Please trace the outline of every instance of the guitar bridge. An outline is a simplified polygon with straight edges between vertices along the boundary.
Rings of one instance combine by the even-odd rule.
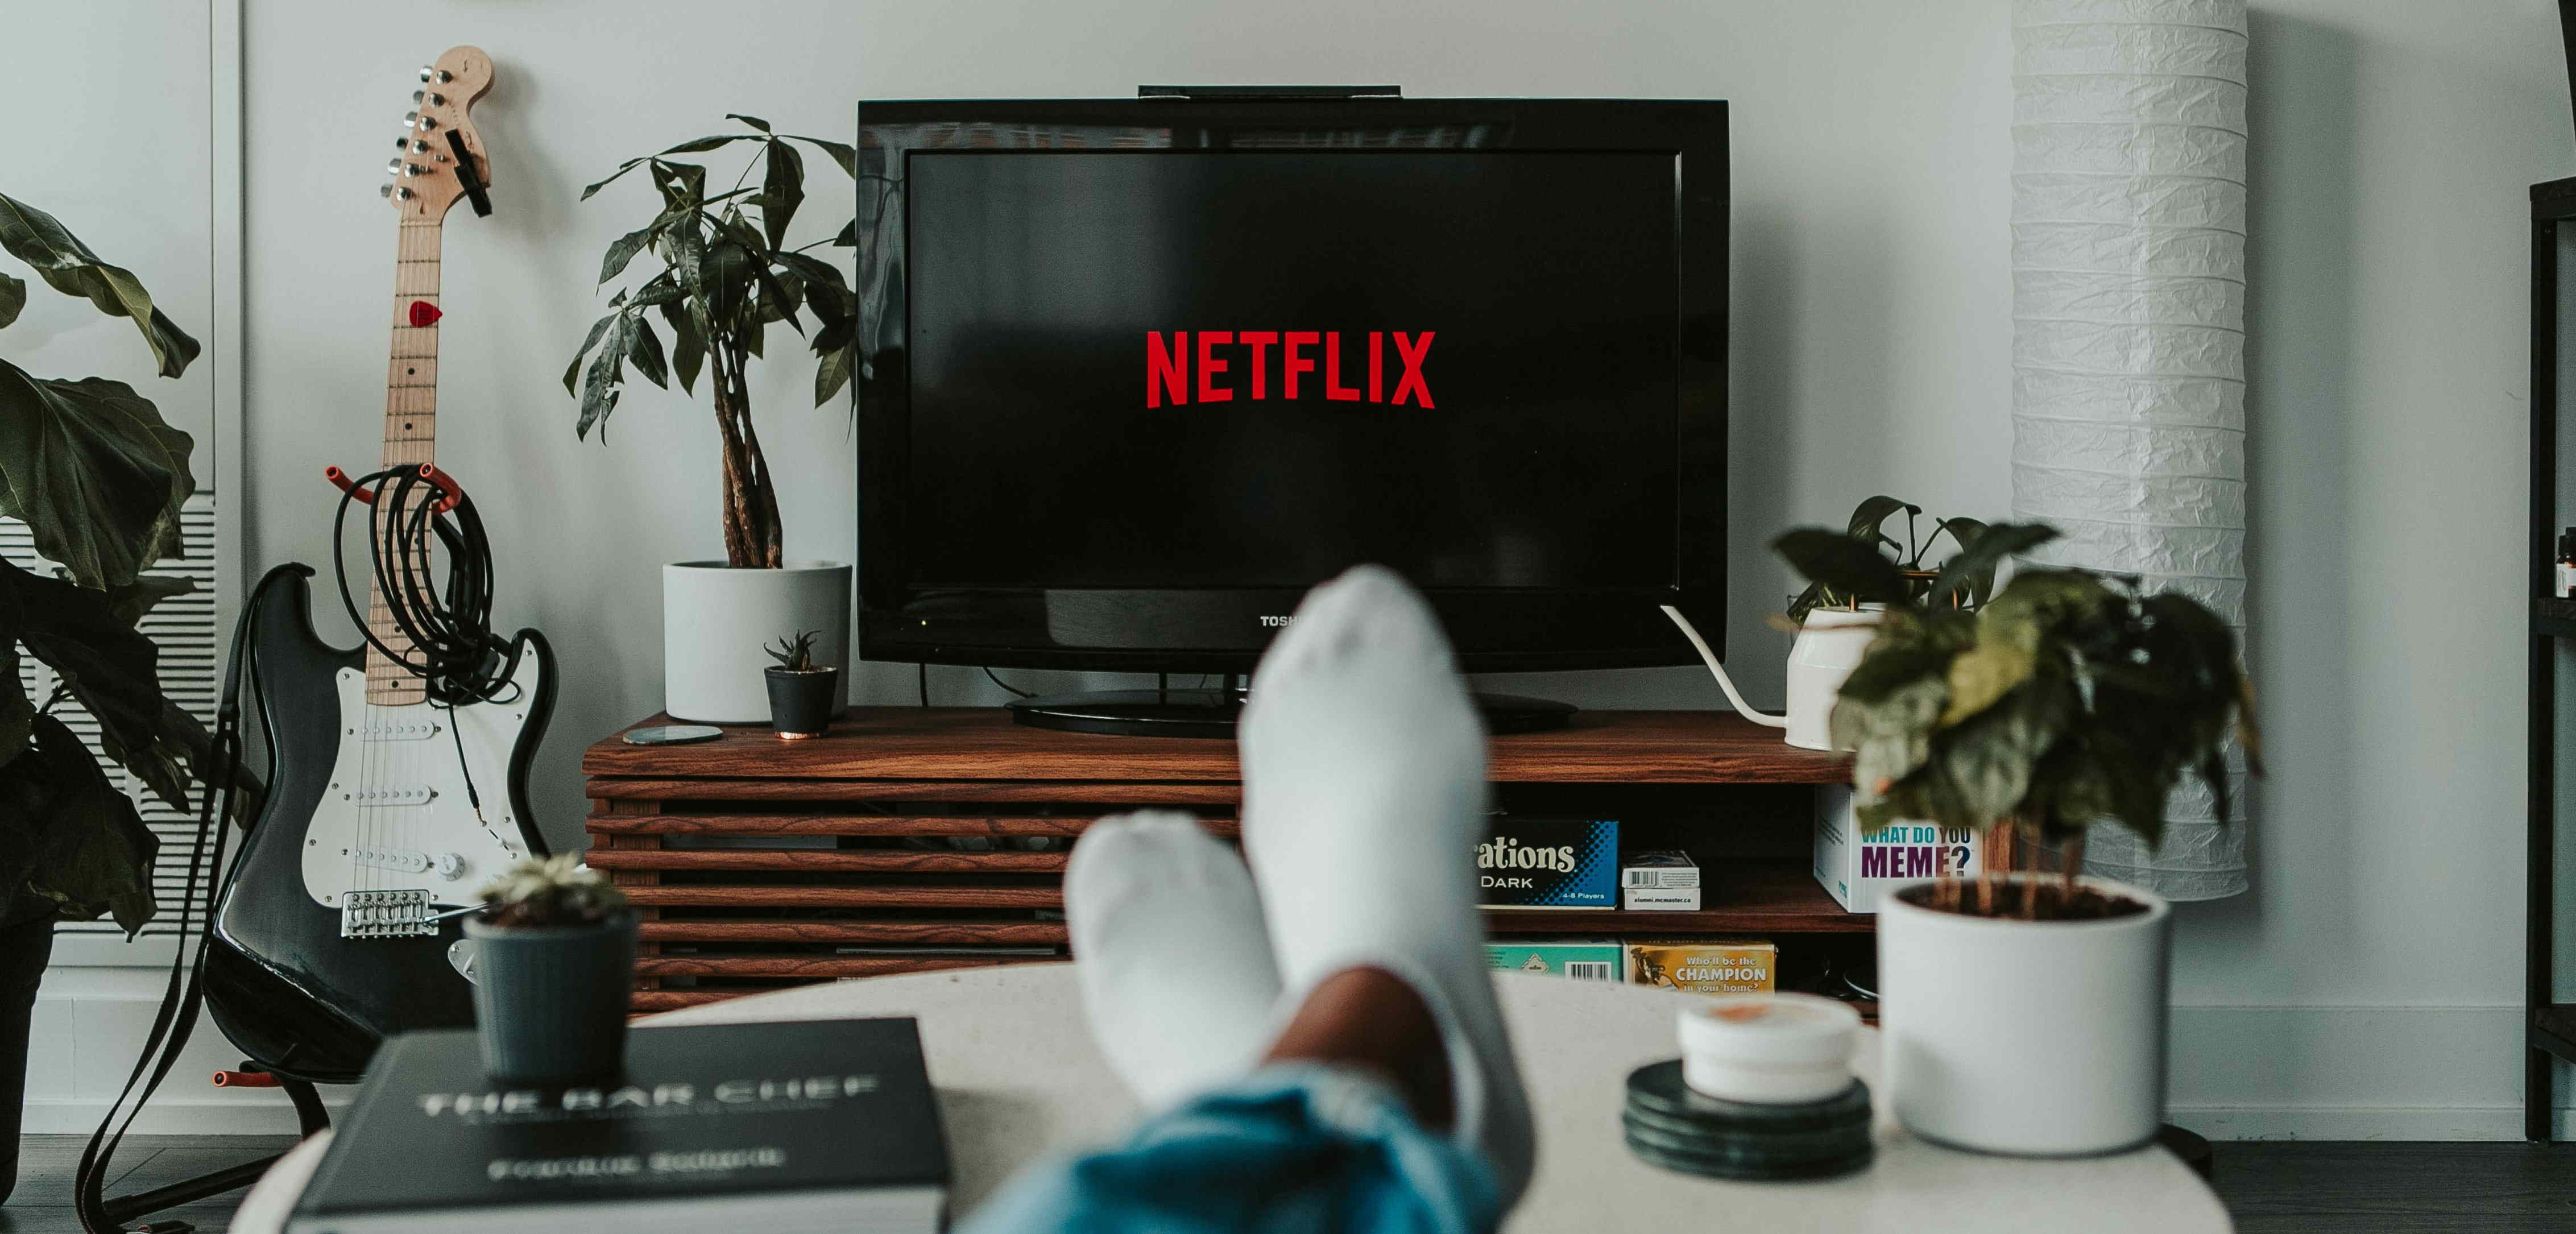
[[[424,889],[350,891],[344,895],[341,912],[341,937],[345,939],[378,939],[435,936],[440,932],[437,924],[431,920],[430,892]]]

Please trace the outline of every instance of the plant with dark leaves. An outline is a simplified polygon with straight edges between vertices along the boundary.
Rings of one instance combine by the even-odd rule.
[[[480,920],[496,925],[539,928],[586,925],[607,919],[629,908],[629,898],[598,871],[585,866],[578,855],[564,854],[547,857],[530,857],[519,860],[481,890]]]
[[[2118,820],[2153,845],[2161,840],[2167,795],[2186,774],[2204,779],[2218,799],[2217,818],[2229,816],[2225,742],[2233,734],[2259,773],[2259,744],[2233,630],[2204,606],[2179,593],[2140,594],[2134,579],[2063,569],[2024,569],[1974,613],[1940,606],[1890,609],[1865,659],[1843,684],[1830,724],[1836,747],[1856,751],[1854,776],[1860,820],[1871,828],[1902,820],[1978,829],[1988,836],[1990,854],[2004,827],[2062,848],[2070,885],[2087,828],[2105,818]],[[1983,873],[1979,911],[1993,912],[1993,876]],[[1955,879],[1943,894],[1957,908]]]
[[[110,914],[131,934],[157,914],[151,874],[158,846],[131,799],[112,780],[56,710],[69,700],[96,721],[101,749],[154,795],[180,811],[212,748],[204,727],[163,693],[157,678],[157,648],[136,626],[156,602],[190,590],[189,580],[143,573],[156,562],[181,554],[181,509],[193,490],[190,436],[164,423],[154,404],[122,381],[42,378],[0,358],[0,514],[26,523],[38,553],[60,567],[49,575],[0,559],[0,912],[14,916],[41,903],[66,920]],[[199,354],[199,344],[160,311],[135,275],[100,258],[50,214],[0,195],[0,248],[32,268],[49,287],[134,323],[166,378],[177,378]],[[26,696],[19,672],[23,653],[51,666],[60,684],[41,703]],[[0,271],[0,328],[14,323],[29,299],[27,282]],[[238,800],[245,813],[256,806],[256,784]]]
[[[1974,608],[1987,601],[2001,560],[2054,538],[2054,530],[2031,525],[1991,525],[1968,517],[1937,519],[1928,533],[1918,534],[1921,507],[1881,494],[1858,505],[1843,532],[1811,527],[1788,532],[1772,545],[1810,584],[1792,603],[1787,615],[1794,625],[1817,607],[1854,607],[1871,601],[1896,606]],[[1907,517],[1906,539],[1900,542],[1885,531],[1885,523],[1901,510]],[[1935,566],[1930,557],[1944,536],[1955,546],[1952,553]]]
[[[764,652],[779,663],[779,671],[798,673],[816,671],[812,659],[812,646],[819,631],[799,631],[792,639],[782,638],[774,645],[763,648]]]
[[[648,170],[664,207],[649,223],[610,244],[597,283],[616,281],[642,253],[657,257],[663,269],[611,298],[612,312],[595,323],[562,380],[579,402],[577,436],[603,425],[617,403],[629,364],[647,380],[664,389],[673,375],[690,394],[703,367],[708,370],[721,448],[724,541],[731,566],[778,568],[782,563],[782,529],[772,477],[751,418],[747,373],[771,323],[783,322],[803,336],[802,310],[816,319],[809,347],[820,359],[813,388],[818,407],[848,385],[855,357],[858,303],[840,269],[807,251],[824,244],[854,246],[853,225],[830,239],[790,248],[785,239],[804,195],[804,161],[794,142],[820,149],[847,174],[854,174],[855,150],[842,142],[777,133],[759,118],[729,114],[752,131],[704,137],[625,162],[610,176],[583,189],[584,200],[639,166]],[[738,142],[752,143],[756,151],[731,190],[709,194],[706,167],[669,156],[710,151]],[[674,337],[668,357],[646,311],[659,313]],[[758,187],[747,184],[755,168],[763,174]]]

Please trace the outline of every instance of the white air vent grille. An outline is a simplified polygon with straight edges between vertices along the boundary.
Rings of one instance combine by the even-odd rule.
[[[212,730],[217,699],[219,658],[215,583],[218,569],[215,496],[200,492],[183,509],[184,557],[164,562],[149,573],[192,578],[195,590],[159,603],[144,619],[140,628],[159,645],[158,675],[165,694]],[[133,777],[101,756],[101,764],[138,801],[144,821],[163,843],[155,879],[161,915],[143,931],[148,935],[176,934],[187,857],[195,839],[196,815],[177,812],[144,791]],[[51,575],[56,568],[37,554],[25,524],[0,517],[0,553],[21,566]],[[21,679],[30,699],[41,704],[54,690],[57,676],[33,656],[21,655]],[[76,702],[66,699],[54,712],[98,753],[95,722]],[[112,920],[59,924],[59,933],[122,934]],[[201,887],[193,918],[204,921],[206,889]]]

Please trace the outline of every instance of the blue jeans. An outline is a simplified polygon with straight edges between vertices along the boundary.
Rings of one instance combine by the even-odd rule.
[[[1374,1080],[1348,1071],[1311,1065],[1275,1065],[1146,1121],[1121,1147],[1026,1167],[958,1228],[958,1234],[1321,1234],[1489,1234],[1501,1217],[1495,1179],[1484,1159],[1416,1123],[1395,1092]]]

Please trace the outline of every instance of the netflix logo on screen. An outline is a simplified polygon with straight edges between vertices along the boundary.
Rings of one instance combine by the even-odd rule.
[[[1351,352],[1365,351],[1365,359],[1345,355],[1344,333],[1337,331],[1147,331],[1145,407],[1250,401],[1295,400],[1320,393],[1325,401],[1383,403],[1434,408],[1424,369],[1436,332],[1371,331],[1352,335]],[[1390,350],[1397,372],[1390,374]]]

